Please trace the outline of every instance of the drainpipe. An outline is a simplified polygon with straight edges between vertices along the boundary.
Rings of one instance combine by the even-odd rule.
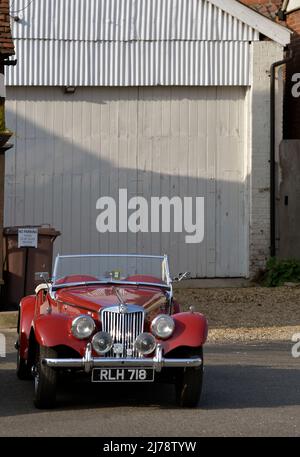
[[[292,50],[290,50],[288,57],[279,61],[273,63],[270,68],[270,74],[271,78],[270,85],[270,256],[272,257],[276,256],[276,185],[275,152],[275,72],[276,68],[282,65],[287,63],[292,60],[293,56]]]

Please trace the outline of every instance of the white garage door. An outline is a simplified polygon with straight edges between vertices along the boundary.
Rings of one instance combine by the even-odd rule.
[[[7,107],[7,124],[15,133],[15,148],[7,153],[5,225],[31,225],[49,223],[62,231],[62,236],[55,247],[61,253],[94,252],[129,252],[168,253],[171,259],[173,273],[189,270],[194,277],[208,277],[245,276],[247,272],[247,247],[246,164],[246,105],[245,100],[246,88],[231,88],[78,88],[74,95],[67,95],[59,88],[26,88],[8,88]],[[192,244],[186,243],[186,232],[175,233],[171,218],[171,233],[151,233],[151,197],[204,197],[204,240],[200,243]],[[143,196],[149,204],[148,224],[149,232],[138,233],[122,232],[100,234],[96,229],[96,219],[100,212],[96,208],[97,199],[102,196],[113,196],[118,204],[118,193],[120,188],[128,190],[128,197]],[[120,224],[117,217],[117,231]]]

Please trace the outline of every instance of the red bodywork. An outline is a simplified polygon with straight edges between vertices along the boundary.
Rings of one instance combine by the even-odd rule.
[[[71,334],[71,323],[76,316],[87,314],[94,319],[97,327],[95,332],[101,330],[101,323],[99,319],[99,312],[102,308],[119,304],[114,285],[90,285],[88,286],[70,286],[56,291],[55,300],[51,298],[47,290],[40,290],[36,296],[29,296],[22,299],[20,306],[19,329],[20,355],[24,360],[28,358],[30,341],[34,341],[43,346],[52,347],[66,347],[75,351],[82,358],[87,344],[92,338],[85,340],[78,340]],[[173,316],[175,323],[175,331],[169,339],[160,342],[163,346],[165,354],[179,347],[200,347],[206,342],[208,328],[206,319],[202,314],[194,312],[181,312],[178,304],[174,302],[173,307]],[[125,303],[142,306],[147,311],[146,318],[145,331],[150,331],[151,322],[157,314],[167,313],[169,308],[165,290],[157,285],[145,286],[127,285],[118,285],[118,291],[122,293],[122,298]],[[144,276],[135,276],[126,279],[130,281],[143,281],[160,282],[155,278],[151,278]],[[74,282],[91,280],[91,278],[78,276],[71,277]]]

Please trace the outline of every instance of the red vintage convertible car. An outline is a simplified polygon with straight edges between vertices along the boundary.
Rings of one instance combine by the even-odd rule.
[[[207,337],[207,321],[203,315],[192,310],[183,313],[173,298],[172,285],[167,256],[123,255],[58,255],[55,262],[52,280],[41,284],[36,289],[36,294],[22,298],[19,311],[17,350],[17,374],[20,380],[33,377],[35,387],[34,402],[37,408],[49,408],[55,406],[57,381],[61,370],[84,372],[93,383],[132,382],[156,382],[161,380],[175,384],[178,404],[185,407],[196,406],[201,395],[203,371],[203,346]]]

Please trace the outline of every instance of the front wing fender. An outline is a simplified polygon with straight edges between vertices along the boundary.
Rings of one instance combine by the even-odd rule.
[[[207,319],[201,313],[193,312],[182,312],[172,316],[175,322],[175,329],[173,335],[167,340],[162,342],[165,354],[179,347],[197,347],[201,346],[206,342],[208,331],[208,326]]]
[[[71,321],[68,316],[61,314],[48,314],[46,315],[41,315],[34,321],[34,331],[36,340],[38,344],[46,347],[67,346],[73,349],[83,356],[86,345],[86,341],[75,339],[70,331],[71,327]]]

